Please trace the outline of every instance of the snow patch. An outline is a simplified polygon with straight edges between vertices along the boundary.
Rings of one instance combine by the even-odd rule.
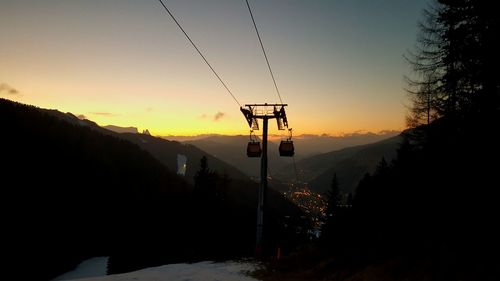
[[[148,268],[141,270],[127,273],[97,277],[78,279],[78,281],[155,281],[159,280],[200,281],[258,281],[246,275],[247,273],[256,269],[257,265],[246,262],[232,262],[217,263],[210,261],[205,261],[191,264],[172,264],[156,267]]]
[[[106,276],[107,270],[108,257],[96,257],[89,259],[82,262],[77,266],[77,268],[72,271],[66,273],[52,280],[53,281],[68,280],[91,277]]]

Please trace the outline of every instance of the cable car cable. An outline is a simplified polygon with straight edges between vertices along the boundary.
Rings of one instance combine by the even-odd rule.
[[[260,34],[256,25],[256,23],[248,0],[246,0],[246,3],[250,14],[252,19],[252,21],[256,31],[261,47],[262,50],[267,63],[268,68],[271,76],[277,93],[280,101],[283,104],[282,98],[278,89],[278,87],[275,78],[273,74],[272,69],[262,42]]]
[[[158,0],[164,8],[165,10],[170,16],[184,34],[189,41],[212,71],[214,74],[222,84],[227,91],[238,105],[242,107],[241,105],[234,95],[230,90],[226,84],[217,73],[193,41],[182,27],[180,24],[171,12],[166,6],[162,0]]]

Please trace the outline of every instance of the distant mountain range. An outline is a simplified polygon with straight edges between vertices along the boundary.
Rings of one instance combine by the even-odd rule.
[[[199,148],[232,165],[242,171],[247,175],[256,180],[260,178],[260,158],[248,158],[246,154],[246,148],[249,138],[246,136],[228,136],[216,135],[201,139],[184,142],[187,144],[193,145]],[[282,167],[290,163],[290,159],[283,159],[278,156],[278,146],[274,143],[270,142],[268,146],[268,152],[269,170],[273,171]]]
[[[296,153],[295,160],[301,175],[301,181],[311,182],[313,190],[323,191],[324,180],[315,178],[331,169],[339,169],[339,175],[344,174],[341,178],[346,178],[345,187],[350,191],[360,178],[358,174],[372,171],[373,166],[384,156],[388,161],[394,157],[397,146],[396,139],[399,132],[389,131],[380,134],[368,133],[358,133],[340,137],[309,135],[298,136],[293,139]],[[232,165],[254,179],[258,179],[260,175],[260,158],[247,158],[246,153],[246,146],[248,142],[248,136],[235,136],[211,135],[199,139],[191,140],[186,142],[204,150]],[[278,150],[279,140],[270,141],[268,147],[268,159],[269,163],[268,174],[273,178],[288,182],[296,178],[293,163],[294,159],[287,157],[280,157]],[[322,152],[312,156],[305,156],[316,152]],[[310,165],[306,163],[319,163],[316,165]]]
[[[371,132],[358,132],[336,136],[333,136],[325,134],[320,135],[306,134],[295,136],[293,138],[296,150],[296,159],[302,158],[328,152],[341,149],[347,147],[372,143],[398,135],[400,131],[387,130],[389,131],[381,131],[377,133]],[[204,135],[184,136],[173,136],[175,135],[163,136],[162,138],[181,142],[198,143],[203,143],[207,141],[224,144],[236,144],[237,141],[246,144],[248,141],[248,136],[240,135],[235,136],[215,134],[202,134]],[[269,142],[277,143],[286,137],[279,135],[269,135]]]
[[[398,135],[400,131],[382,131],[378,133],[368,132],[359,132],[340,136],[320,135],[303,135],[294,137],[294,143],[299,154],[307,157],[338,150],[349,147],[373,143]]]
[[[296,181],[305,182],[313,191],[324,192],[328,189],[334,173],[336,172],[343,192],[354,192],[359,181],[365,173],[372,172],[383,156],[388,162],[394,158],[400,141],[399,132],[395,131],[384,131],[377,134],[369,132],[363,133],[355,133],[342,136],[316,135],[301,135],[293,138],[296,152],[294,168],[292,157],[280,157],[278,152],[279,136],[270,136],[268,148],[268,174],[274,181],[274,188],[281,190],[286,188],[286,182]],[[186,179],[191,183],[198,168],[200,158],[206,155],[211,168],[221,174],[225,174],[236,179],[245,179],[250,178],[258,182],[260,175],[260,158],[247,158],[246,153],[246,147],[249,137],[241,135],[231,136],[227,135],[169,136],[170,139],[184,140],[184,142],[170,141],[163,138],[153,137],[147,134],[139,134],[136,127],[122,127],[109,125],[104,127],[113,130],[103,129],[93,122],[88,120],[81,120],[69,113],[65,114],[51,109],[49,113],[70,122],[84,126],[89,126],[103,133],[131,141],[150,153],[172,171],[177,171],[177,155],[181,154],[187,157]]]
[[[334,174],[336,173],[338,178],[340,188],[344,193],[354,192],[361,178],[367,173],[372,173],[383,157],[388,163],[396,157],[397,150],[402,140],[402,136],[395,136],[375,143],[350,147],[310,157],[297,162],[296,167],[298,171],[300,181],[307,182],[310,189],[317,192],[325,193],[329,188]],[[290,165],[284,169],[278,176],[283,177],[285,173],[289,173],[294,167]]]

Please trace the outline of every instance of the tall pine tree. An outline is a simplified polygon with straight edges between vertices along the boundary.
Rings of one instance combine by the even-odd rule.
[[[498,114],[500,107],[500,83],[498,66],[500,62],[498,33],[500,34],[499,21],[494,2],[490,1],[468,0],[437,0],[434,4],[424,11],[424,21],[419,24],[420,31],[414,51],[406,56],[415,74],[415,78],[408,78],[408,92],[410,97],[411,105],[407,120],[408,125],[413,127],[433,120],[443,116],[460,116],[479,113]]]
[[[327,193],[327,200],[328,198],[326,213],[329,218],[333,216],[336,212],[337,209],[341,202],[341,196],[339,188],[339,182],[338,184],[337,174],[335,173],[332,179],[331,186],[330,184],[330,189]]]

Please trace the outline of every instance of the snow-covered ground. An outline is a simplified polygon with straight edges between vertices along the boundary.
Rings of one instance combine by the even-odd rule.
[[[208,261],[189,264],[171,264],[157,267],[147,268],[142,270],[121,274],[93,277],[78,279],[71,278],[75,281],[128,281],[156,281],[160,280],[179,281],[255,281],[257,280],[246,275],[247,273],[256,269],[257,265],[247,262],[234,262],[234,261],[219,263]]]
[[[52,280],[53,281],[68,280],[81,278],[92,277],[105,276],[107,272],[107,267],[108,257],[96,257],[89,259],[82,262],[77,266],[77,268],[72,271],[66,273]]]

